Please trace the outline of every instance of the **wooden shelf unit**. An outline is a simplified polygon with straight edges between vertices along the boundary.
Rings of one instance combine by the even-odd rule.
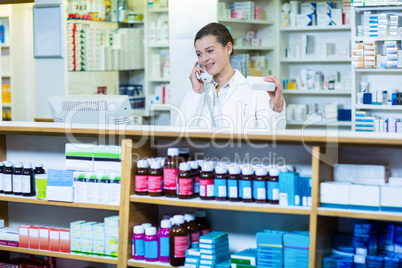
[[[100,129],[90,126],[86,128],[74,128],[67,132],[64,126],[54,123],[31,123],[1,122],[0,127],[0,159],[5,159],[7,151],[6,146],[7,142],[6,136],[15,135],[29,138],[29,136],[41,136],[45,138],[49,136],[100,137],[125,137],[121,140],[122,148],[122,179],[121,206],[113,207],[67,203],[59,203],[28,198],[0,196],[0,217],[5,219],[8,224],[8,202],[35,203],[39,204],[78,207],[88,207],[88,209],[99,209],[118,210],[120,218],[119,245],[119,258],[115,259],[84,255],[70,254],[46,251],[0,246],[1,251],[17,252],[44,255],[76,260],[115,264],[118,268],[129,267],[171,267],[167,264],[139,262],[131,259],[131,243],[132,229],[134,225],[145,222],[150,222],[157,226],[159,206],[183,207],[233,211],[240,213],[246,213],[250,212],[267,214],[292,215],[299,217],[308,217],[308,229],[310,233],[310,259],[309,268],[321,267],[322,257],[330,254],[330,237],[336,230],[339,219],[344,218],[365,219],[395,221],[402,221],[402,213],[372,212],[321,208],[319,199],[320,193],[319,185],[323,178],[331,180],[332,166],[327,164],[328,159],[324,158],[333,146],[337,149],[344,147],[359,148],[365,147],[378,149],[383,147],[398,150],[402,149],[402,140],[398,135],[386,134],[329,132],[292,130],[280,131],[274,135],[268,135],[262,132],[256,132],[248,135],[242,134],[217,133],[188,131],[181,134],[178,128],[162,126],[132,126],[121,129]],[[250,141],[261,144],[275,144],[279,146],[294,146],[304,148],[307,143],[310,149],[312,177],[312,203],[310,208],[296,207],[287,207],[264,204],[255,204],[235,203],[227,201],[202,201],[198,199],[185,200],[134,195],[134,174],[136,170],[135,156],[142,158],[153,157],[157,156],[157,150],[153,145],[155,141],[177,140],[184,142],[188,139],[208,143],[214,140],[227,142],[233,139],[240,143],[246,143]],[[147,136],[140,146],[136,143]]]

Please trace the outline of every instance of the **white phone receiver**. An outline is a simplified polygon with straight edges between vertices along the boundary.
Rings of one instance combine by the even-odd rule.
[[[196,73],[196,76],[198,80],[202,80],[205,83],[213,78],[212,77],[212,76],[208,74],[206,70],[198,63],[198,65],[196,66],[203,68],[204,72],[199,73],[201,74]]]

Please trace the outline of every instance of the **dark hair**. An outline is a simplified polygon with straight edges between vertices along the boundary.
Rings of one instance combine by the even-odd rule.
[[[218,23],[209,23],[209,24],[200,29],[197,33],[194,39],[194,45],[197,40],[201,39],[206,36],[211,35],[216,37],[217,42],[221,44],[225,47],[229,42],[231,42],[233,47],[234,43],[233,38],[226,26],[223,25]],[[233,55],[234,51],[232,47],[232,51],[231,55]]]

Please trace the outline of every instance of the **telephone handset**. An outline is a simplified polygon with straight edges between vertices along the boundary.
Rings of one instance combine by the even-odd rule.
[[[199,73],[201,74],[196,73],[196,76],[198,80],[202,80],[204,83],[204,88],[205,98],[207,105],[208,109],[211,119],[212,126],[215,128],[217,126],[213,115],[213,109],[210,97],[208,94],[212,79],[212,76],[208,74],[206,70],[198,63],[198,65],[196,66],[203,68],[204,70],[204,72]]]
[[[206,70],[205,70],[198,62],[197,67],[199,67],[203,68],[204,72],[199,73],[201,74],[196,73],[197,78],[198,80],[202,80],[204,83],[204,84],[211,80],[212,78],[212,76],[208,74]]]

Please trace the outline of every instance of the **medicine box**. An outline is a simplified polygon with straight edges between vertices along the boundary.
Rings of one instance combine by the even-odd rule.
[[[89,172],[93,171],[93,158],[92,151],[93,145],[85,144],[67,143],[65,146],[65,155],[66,159],[65,164],[65,168],[68,170],[85,171],[89,171]]]
[[[19,247],[24,248],[29,248],[29,231],[30,225],[22,225],[20,226],[19,227]]]
[[[39,227],[37,226],[30,226],[28,230],[29,234],[29,248],[34,249],[39,249]]]
[[[60,230],[58,229],[53,228],[49,230],[49,250],[52,251],[59,252],[60,250]]]
[[[402,187],[394,186],[388,186],[383,185],[385,186],[381,186],[381,201],[380,205],[382,211],[402,212],[402,197],[401,199],[402,193]]]
[[[70,230],[66,229],[59,229],[60,239],[60,252],[69,253],[70,253]]]
[[[362,185],[352,184],[350,187],[350,208],[363,210],[367,210],[378,211],[380,208],[380,187],[372,185]]]
[[[335,164],[333,173],[334,181],[339,181],[357,183],[364,184],[367,180],[371,184],[375,183],[377,185],[381,185],[386,183],[389,177],[390,173],[389,167],[384,165],[369,165],[347,164]]]
[[[322,182],[320,185],[320,198],[321,206],[324,207],[337,208],[341,208],[345,209],[349,208],[349,204],[350,188],[351,184],[346,182]]]
[[[50,228],[44,227],[39,227],[39,249],[42,250],[49,250],[49,234]]]

